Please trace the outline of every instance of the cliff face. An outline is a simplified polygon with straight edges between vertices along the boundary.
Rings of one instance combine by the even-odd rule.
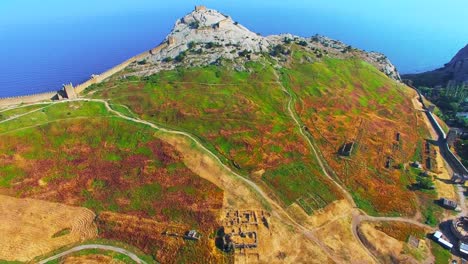
[[[228,16],[215,10],[203,8],[198,8],[177,21],[172,30],[165,40],[169,45],[153,53],[148,60],[152,67],[135,65],[136,73],[140,75],[150,75],[162,70],[168,70],[180,66],[198,66],[219,63],[223,59],[232,61],[238,68],[242,68],[246,61],[254,61],[266,54],[274,52],[287,53],[277,47],[289,42],[299,43],[314,52],[318,52],[326,56],[341,58],[357,57],[371,64],[394,80],[400,81],[400,77],[396,68],[385,55],[374,52],[366,52],[329,38],[317,35],[309,38],[305,38],[287,34],[264,37],[249,30]],[[287,62],[283,59],[275,58],[280,64]]]
[[[449,63],[444,66],[445,70],[453,74],[453,80],[459,82],[467,82],[468,80],[468,45],[467,45],[462,49],[461,49]]]
[[[449,63],[445,64],[444,67],[431,71],[418,74],[412,74],[404,75],[402,78],[412,80],[415,86],[425,86],[432,87],[440,85],[445,86],[448,82],[452,82],[461,83],[468,82],[468,45],[467,45],[459,51],[452,59]]]

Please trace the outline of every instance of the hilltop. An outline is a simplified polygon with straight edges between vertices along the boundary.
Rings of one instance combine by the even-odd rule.
[[[375,52],[367,52],[354,48],[339,41],[317,35],[307,38],[297,36],[289,34],[276,35],[264,37],[251,31],[232,18],[215,10],[199,7],[176,22],[175,26],[166,38],[163,43],[169,43],[168,47],[163,48],[150,56],[147,61],[152,65],[138,65],[134,68],[142,75],[150,75],[164,69],[165,70],[172,69],[177,66],[199,66],[220,63],[224,60],[231,60],[240,70],[246,61],[255,61],[266,55],[285,55],[287,51],[281,46],[294,42],[300,44],[310,51],[321,55],[343,58],[358,57],[370,63],[391,78],[397,80],[401,80],[396,68],[385,55]]]
[[[468,82],[468,44],[465,47],[458,51],[456,55],[447,63],[442,67],[438,69],[431,71],[421,73],[417,74],[409,74],[403,76],[406,79],[412,80],[415,86],[429,86],[427,87],[443,86],[445,87],[450,82],[457,84]]]

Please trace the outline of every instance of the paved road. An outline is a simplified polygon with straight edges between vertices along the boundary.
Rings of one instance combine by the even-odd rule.
[[[122,248],[117,247],[113,246],[94,244],[90,244],[86,245],[82,245],[75,247],[63,252],[38,262],[40,264],[44,264],[51,261],[55,260],[64,256],[69,255],[76,252],[89,249],[100,249],[108,251],[111,251],[126,255],[127,256],[137,263],[142,264],[146,264],[146,262],[141,259],[135,254]]]

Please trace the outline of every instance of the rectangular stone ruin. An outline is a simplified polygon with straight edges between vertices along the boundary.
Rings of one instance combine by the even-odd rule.
[[[350,142],[345,143],[340,150],[340,155],[345,156],[350,156],[352,153],[353,147],[354,149],[354,143],[355,145],[354,141],[350,141]]]

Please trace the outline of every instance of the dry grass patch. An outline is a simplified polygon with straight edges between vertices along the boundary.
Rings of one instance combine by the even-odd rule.
[[[31,199],[19,199],[7,196],[0,195],[0,238],[0,259],[15,261],[29,261],[36,257],[55,250],[61,247],[95,237],[98,233],[93,221],[95,216],[93,212],[84,208],[68,206],[62,204],[54,203]],[[70,230],[66,233],[64,230]]]

